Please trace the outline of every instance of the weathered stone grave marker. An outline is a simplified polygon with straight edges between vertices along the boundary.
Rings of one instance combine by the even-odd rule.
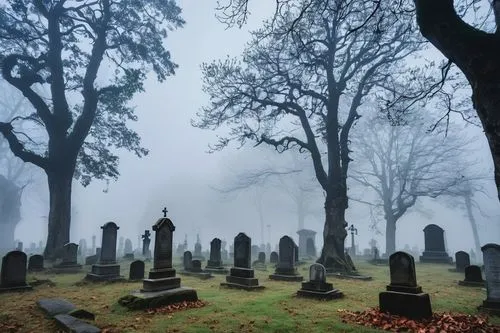
[[[135,260],[130,264],[129,275],[129,281],[136,281],[144,279],[145,271],[145,265],[144,261],[140,260]]]
[[[457,266],[453,269],[449,269],[449,271],[464,273],[465,271],[465,267],[469,266],[470,264],[470,257],[468,253],[463,251],[459,251],[455,253],[455,266]]]
[[[101,227],[102,231],[102,241],[100,253],[97,263],[93,265],[91,272],[87,274],[86,278],[93,281],[116,281],[125,279],[120,274],[120,265],[116,261],[117,232],[119,228],[114,222],[108,222]]]
[[[440,227],[434,224],[429,224],[423,229],[424,233],[425,243],[425,250],[420,257],[420,262],[431,263],[438,263],[451,264],[453,260],[446,251],[445,247],[444,234],[444,230]]]
[[[211,241],[210,246],[210,258],[207,263],[205,270],[212,273],[221,274],[227,274],[228,270],[224,268],[222,263],[221,246],[222,242],[219,238],[215,238]]]
[[[7,253],[2,259],[2,263],[0,275],[0,292],[17,291],[30,290],[33,288],[26,283],[27,265],[27,257],[24,252],[15,250]]]
[[[500,315],[500,245],[498,244],[489,243],[483,246],[481,249],[483,253],[484,270],[486,283],[487,297],[483,302],[482,306],[479,307],[480,310],[491,314]]]
[[[82,265],[78,264],[77,259],[78,245],[74,243],[68,243],[63,246],[62,257],[62,262],[57,265],[54,265],[51,271],[55,273],[77,273],[81,272]]]
[[[320,264],[316,263],[310,266],[309,271],[309,282],[302,282],[302,288],[297,292],[297,296],[319,299],[325,299],[329,300],[343,297],[343,293],[338,290],[339,289],[334,289],[332,284],[326,282],[326,270],[324,266]]]
[[[37,254],[29,257],[28,264],[28,271],[31,272],[43,271],[45,269],[44,266],[44,257],[41,255]]]
[[[275,273],[270,275],[269,277],[271,280],[292,281],[302,281],[303,277],[298,274],[295,262],[296,258],[296,254],[295,251],[298,250],[293,240],[288,236],[283,236],[279,242],[279,261],[276,267]]]
[[[485,282],[482,277],[481,267],[475,265],[471,265],[466,267],[465,268],[465,279],[462,281],[458,281],[458,284],[462,286],[480,287],[484,287],[485,286]]]

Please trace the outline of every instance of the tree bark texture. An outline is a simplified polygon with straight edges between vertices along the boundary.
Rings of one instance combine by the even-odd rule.
[[[386,216],[386,250],[385,252],[387,256],[388,257],[395,252],[396,252],[396,222],[397,220],[392,216]]]
[[[475,218],[472,211],[472,200],[469,194],[468,196],[465,196],[465,203],[468,217],[471,227],[475,246],[476,256],[482,257],[481,256],[481,246]]]
[[[459,18],[454,8],[454,0],[414,0],[416,7],[417,19],[422,35],[426,38],[463,72],[470,84],[473,92],[472,97],[473,104],[485,132],[493,159],[498,196],[500,201],[500,60],[500,33],[487,33],[469,25]]]

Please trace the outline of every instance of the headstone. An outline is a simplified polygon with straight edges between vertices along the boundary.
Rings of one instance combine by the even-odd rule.
[[[279,258],[278,253],[273,251],[272,253],[271,251],[270,258],[270,263],[276,264],[277,262],[278,264]]]
[[[77,259],[78,245],[74,243],[68,243],[63,246],[62,253],[62,261],[59,265],[54,265],[51,271],[55,273],[80,273],[82,266],[78,264]]]
[[[25,253],[20,251],[10,251],[3,257],[0,275],[0,292],[10,291],[25,290],[29,290],[33,288],[26,283],[27,265],[27,257]]]
[[[145,230],[144,235],[141,236],[143,241],[142,252],[143,257],[148,258],[148,260],[151,256],[149,247],[151,242],[150,235],[151,235],[149,230]]]
[[[92,266],[91,272],[87,274],[86,278],[93,281],[112,281],[123,280],[123,278],[120,274],[120,265],[116,261],[117,232],[119,228],[114,222],[108,222],[101,227],[102,231],[102,241],[100,253],[98,257],[98,262]]]
[[[257,260],[253,262],[252,267],[257,270],[263,271],[267,271],[267,267],[265,257],[266,259],[266,255],[265,252],[259,252]]]
[[[210,258],[205,269],[208,272],[219,274],[227,274],[228,270],[223,267],[222,262],[222,252],[221,250],[223,242],[218,238],[214,238],[210,244]]]
[[[245,233],[239,233],[234,240],[234,267],[230,269],[230,275],[226,275],[226,282],[221,283],[221,286],[249,290],[255,290],[265,288],[258,284],[258,280],[254,276],[254,270],[250,268],[251,266],[251,240]]]
[[[205,260],[202,253],[202,247],[201,242],[198,234],[197,236],[197,242],[195,243],[193,257],[195,259],[201,260]]]
[[[124,259],[130,260],[134,260],[134,253],[132,241],[128,238],[125,240],[124,253]]]
[[[251,250],[251,258],[257,258],[259,251],[260,251],[260,247],[257,245],[252,245]]]
[[[192,266],[191,270],[198,273],[203,271],[201,267],[201,261],[199,260],[193,260],[192,262]]]
[[[139,291],[135,291],[119,300],[119,304],[131,309],[150,308],[168,305],[173,303],[198,301],[197,292],[193,289],[180,286],[181,279],[176,276],[176,271],[172,268],[173,234],[175,227],[170,219],[166,217],[166,207],[164,210],[164,217],[159,219],[152,228],[155,233],[155,238],[153,256],[153,268],[149,271],[148,278],[143,280],[143,288]]]
[[[30,272],[43,271],[44,269],[44,258],[42,255],[36,254],[38,255],[33,255],[29,257],[28,264],[28,271]]]
[[[187,271],[191,271],[192,267],[192,255],[190,251],[185,251],[183,257],[183,262],[184,270]]]
[[[298,274],[296,267],[296,251],[298,248],[292,239],[288,236],[284,236],[280,239],[279,246],[279,261],[274,274],[273,274],[268,277],[272,280],[293,281],[302,281],[303,277]]]
[[[334,289],[332,284],[326,282],[326,270],[324,266],[320,264],[316,263],[310,266],[309,273],[309,282],[302,282],[302,288],[297,292],[297,296],[304,297],[329,300],[343,297],[343,293],[336,289]]]
[[[470,264],[470,258],[468,253],[463,251],[459,251],[455,253],[455,259],[456,269],[455,267],[456,272],[465,272],[465,267],[469,266]]]
[[[442,228],[437,225],[433,224],[429,224],[424,228],[425,246],[425,250],[420,257],[420,262],[431,263],[439,263],[452,264],[452,259],[445,250],[444,231]]]
[[[266,256],[265,252],[259,252],[258,257],[258,261],[262,263],[265,263]]]
[[[458,284],[462,286],[483,287],[485,286],[485,282],[482,277],[481,267],[475,265],[471,265],[466,267],[465,268],[465,279],[462,281],[458,281]]]
[[[483,311],[491,313],[496,315],[500,315],[500,245],[489,243],[482,247],[485,278],[486,284],[487,297],[480,308]]]
[[[144,279],[145,267],[145,265],[144,261],[140,260],[134,260],[130,265],[129,276],[129,280],[131,281],[135,281]]]
[[[387,291],[379,293],[379,301],[380,311],[402,316],[412,319],[417,319],[428,318],[432,316],[432,310],[429,296],[427,293],[423,293],[421,287],[417,285],[414,259],[411,255],[404,252],[399,251],[392,254],[389,258],[391,283],[386,287]]]
[[[312,230],[307,229],[303,229],[296,232],[299,236],[299,241],[298,248],[299,246],[298,256],[301,258],[306,258],[311,259],[316,257],[315,238],[316,232]]]

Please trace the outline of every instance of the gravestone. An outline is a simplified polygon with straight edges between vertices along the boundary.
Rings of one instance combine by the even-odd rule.
[[[226,275],[226,282],[221,283],[221,286],[249,290],[254,290],[263,289],[264,287],[258,284],[258,279],[254,277],[254,270],[250,268],[251,266],[251,240],[245,233],[239,233],[234,240],[234,266],[230,270],[230,275]]]
[[[222,264],[222,255],[221,250],[222,246],[222,242],[219,238],[214,238],[210,244],[210,258],[207,263],[205,270],[212,273],[221,274],[226,274],[229,272],[224,268]]]
[[[420,258],[420,262],[429,263],[438,263],[451,264],[453,260],[446,251],[445,247],[444,234],[444,230],[440,227],[434,224],[429,224],[423,229],[424,233],[425,245],[425,249]]]
[[[312,259],[316,257],[315,238],[316,232],[312,230],[306,229],[302,229],[296,232],[299,236],[298,255],[301,258]]]
[[[482,277],[481,267],[474,265],[470,265],[466,267],[465,268],[465,279],[462,281],[458,281],[458,284],[462,286],[480,287],[484,287],[485,286],[485,282]]]
[[[288,236],[283,236],[279,242],[279,261],[276,267],[275,273],[269,276],[270,280],[293,281],[302,281],[303,277],[298,274],[296,266],[296,251],[298,248],[292,239]]]
[[[316,263],[310,266],[309,271],[309,282],[302,282],[302,288],[297,291],[297,296],[310,298],[330,300],[343,297],[343,293],[338,290],[339,289],[334,289],[332,284],[326,282],[326,270],[324,266],[320,264]]]
[[[201,265],[201,261],[199,260],[193,260],[192,262],[192,266],[191,271],[194,272],[199,273],[203,272]]]
[[[68,243],[63,246],[62,253],[62,262],[58,264],[53,266],[51,272],[58,273],[80,273],[82,266],[78,264],[77,259],[78,245],[74,243]]]
[[[144,261],[140,260],[135,260],[130,264],[129,277],[129,281],[136,281],[144,279],[145,265]]]
[[[28,264],[28,271],[31,272],[43,271],[44,269],[44,258],[42,255],[36,254],[38,255],[33,255],[29,257]]]
[[[486,284],[487,297],[479,308],[482,311],[497,315],[500,315],[500,245],[491,243],[489,243],[482,247],[485,278]]]
[[[15,250],[7,253],[2,259],[2,263],[0,275],[0,292],[30,290],[33,288],[26,283],[27,265],[27,257],[24,252]]]
[[[192,267],[192,255],[190,251],[185,251],[183,257],[183,266],[185,271],[191,271]]]
[[[252,267],[257,270],[263,271],[267,271],[267,267],[265,263],[265,259],[266,255],[265,252],[259,252],[257,260],[253,262]]]
[[[205,259],[203,256],[202,251],[202,247],[199,235],[197,235],[197,240],[194,247],[193,259],[204,261]]]
[[[130,309],[152,308],[186,301],[198,301],[197,291],[191,288],[181,287],[181,279],[176,276],[176,271],[172,266],[173,244],[173,234],[175,227],[170,219],[166,217],[166,207],[163,211],[165,216],[159,219],[152,228],[155,233],[155,238],[153,256],[153,268],[149,271],[148,278],[143,280],[143,286],[141,290],[132,292],[130,295],[122,297],[119,301],[120,304]]]
[[[143,243],[142,246],[142,256],[148,259],[152,258],[151,257],[151,253],[149,248],[150,246],[151,241],[150,236],[151,235],[149,230],[145,230],[144,235],[141,235]]]
[[[252,245],[251,248],[251,257],[252,259],[256,259],[258,255],[258,254],[260,251],[260,247],[257,245]]]
[[[271,251],[270,258],[270,263],[275,264],[277,264],[279,260],[279,256],[277,252],[273,251],[272,253]]]
[[[100,253],[98,251],[98,259],[97,263],[92,265],[91,272],[87,274],[86,279],[93,281],[117,281],[125,279],[120,274],[120,265],[116,261],[117,232],[119,228],[114,222],[108,222],[101,227],[102,231],[102,239]]]
[[[432,310],[429,296],[427,293],[423,293],[421,287],[417,285],[416,274],[414,259],[411,255],[404,252],[399,251],[394,253],[389,257],[390,273],[391,283],[386,287],[387,291],[379,293],[379,306],[381,312],[387,312],[393,315],[398,315],[413,319],[417,319],[428,318],[432,316]]]
[[[468,253],[463,251],[459,251],[455,253],[455,263],[456,267],[451,271],[461,272],[461,273],[465,272],[465,267],[466,267],[470,265],[470,257]]]
[[[125,241],[124,252],[124,256],[123,258],[127,260],[134,260],[134,253],[132,241],[128,238]]]

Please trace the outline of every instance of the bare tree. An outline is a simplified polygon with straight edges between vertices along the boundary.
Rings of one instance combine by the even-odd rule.
[[[451,129],[446,137],[444,133],[445,129],[429,133],[429,126],[415,118],[406,125],[391,126],[385,121],[375,117],[364,122],[362,128],[353,139],[354,158],[357,162],[354,167],[350,170],[349,177],[364,188],[370,188],[376,195],[377,201],[373,204],[382,211],[386,224],[385,232],[386,240],[386,254],[390,255],[396,251],[396,226],[401,217],[422,197],[436,198],[442,195],[448,195],[464,183],[467,170],[474,165],[466,161],[465,155],[472,152],[470,145],[471,141]]]
[[[279,153],[294,147],[309,154],[314,167],[316,179],[326,195],[325,204],[324,246],[319,261],[330,271],[349,272],[354,270],[344,258],[344,241],[347,236],[345,214],[348,204],[346,179],[349,163],[349,138],[352,125],[359,117],[359,109],[368,94],[381,95],[388,91],[395,93],[404,86],[401,80],[409,79],[408,72],[416,81],[415,72],[406,67],[405,58],[419,50],[423,41],[412,29],[411,22],[404,22],[389,14],[389,5],[376,2],[341,1],[318,1],[312,2],[302,0],[293,3],[271,21],[266,22],[263,28],[253,33],[253,37],[244,54],[242,62],[232,59],[203,65],[204,88],[211,98],[211,104],[203,110],[194,126],[211,130],[227,123],[231,129],[229,136],[220,139],[214,150],[222,149],[232,141],[236,141],[243,145],[249,141],[274,147]],[[320,151],[320,142],[325,142],[326,152]],[[384,8],[375,12],[380,5]]]

